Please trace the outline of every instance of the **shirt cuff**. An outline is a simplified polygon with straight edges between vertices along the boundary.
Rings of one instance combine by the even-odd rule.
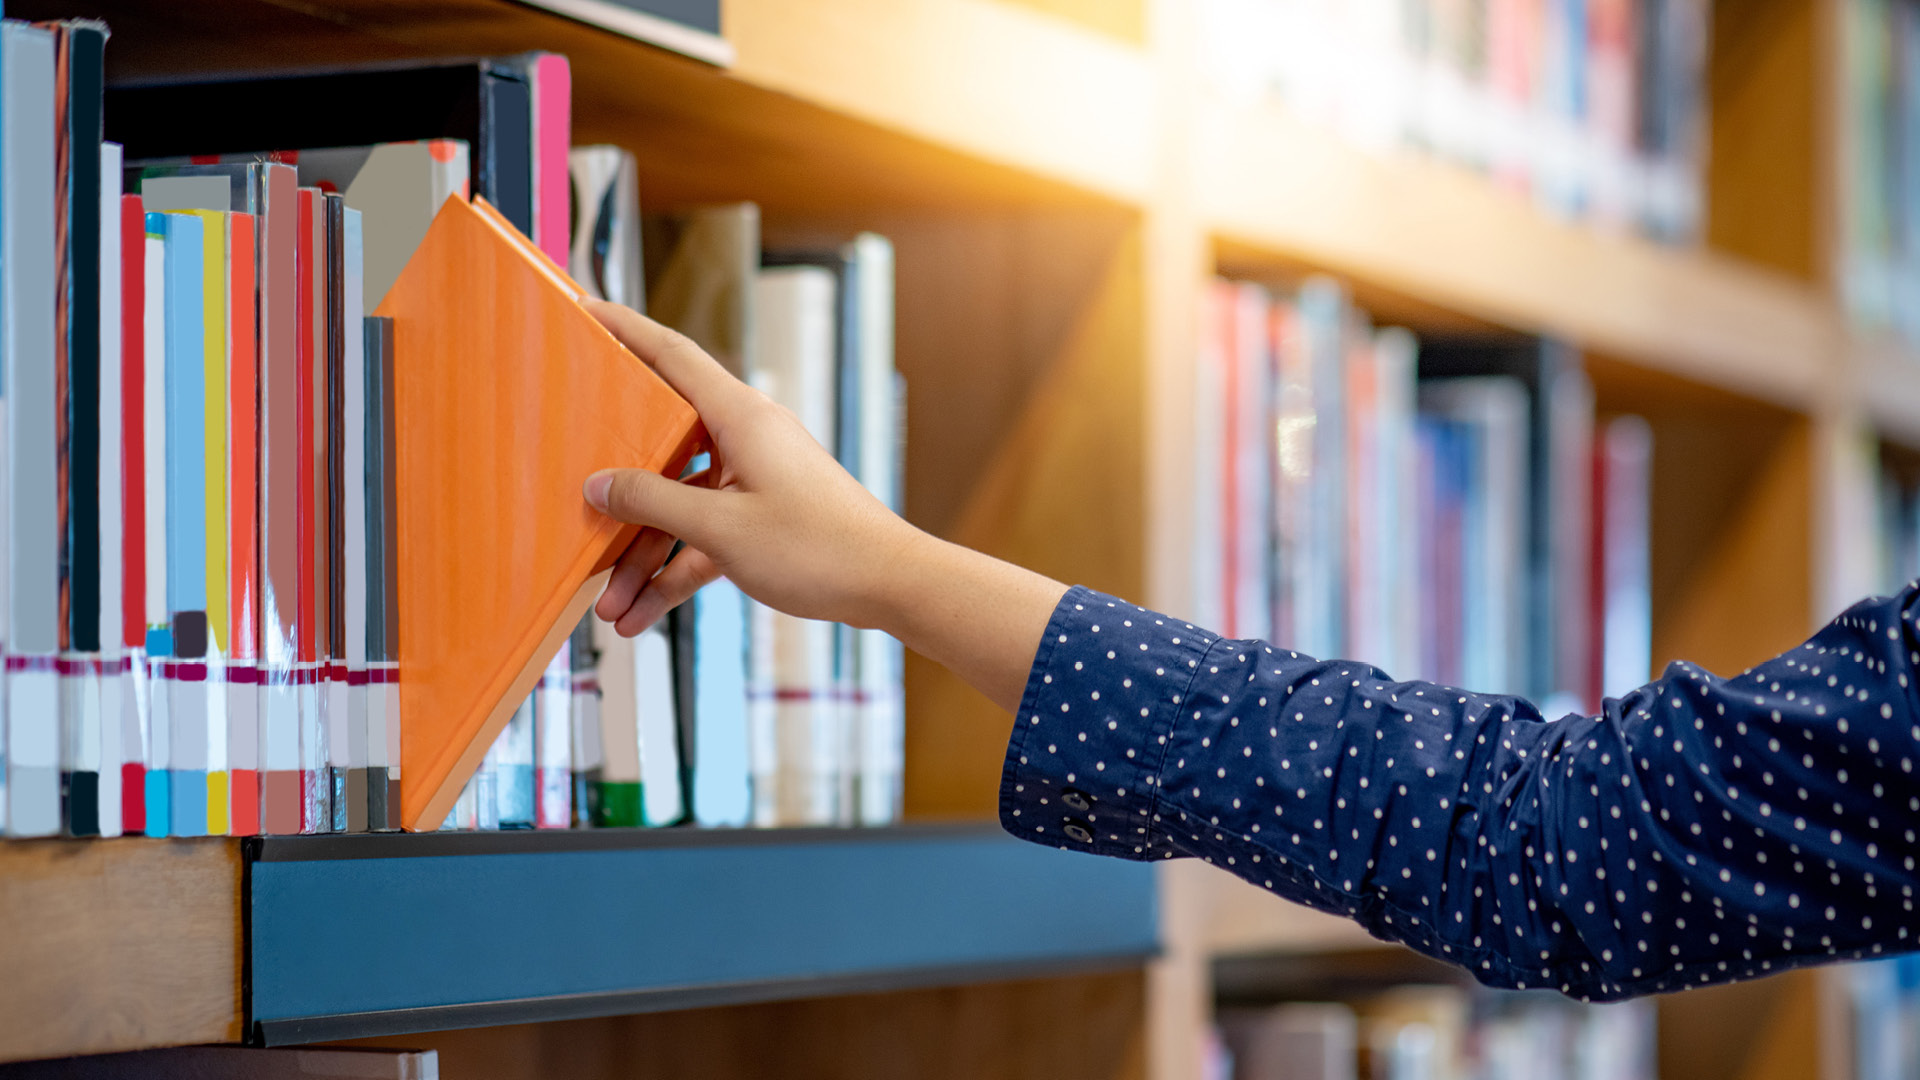
[[[1209,632],[1078,585],[1067,592],[1056,607],[1039,646],[1015,721],[1002,773],[999,806],[1002,826],[1015,837],[1050,846],[1136,860],[1171,858],[1176,854],[1160,818],[1159,786],[1174,725],[1213,637]]]

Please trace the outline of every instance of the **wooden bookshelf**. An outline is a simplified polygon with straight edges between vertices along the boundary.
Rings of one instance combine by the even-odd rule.
[[[509,0],[96,0],[15,0],[10,15],[98,14],[112,24],[111,78],[552,49],[573,61],[576,142],[618,141],[639,155],[643,204],[653,210],[743,198],[762,205],[769,244],[796,245],[866,227],[892,236],[898,253],[898,356],[909,380],[909,517],[927,529],[1060,576],[1176,612],[1190,608],[1191,365],[1206,278],[1217,271],[1280,282],[1333,273],[1379,316],[1416,327],[1558,335],[1587,353],[1603,412],[1641,412],[1656,427],[1656,653],[1734,670],[1794,643],[1824,614],[1830,525],[1817,510],[1831,482],[1833,434],[1863,416],[1889,437],[1920,447],[1920,355],[1847,327],[1830,287],[1833,0],[1718,0],[1707,244],[1688,250],[1559,220],[1461,168],[1408,155],[1364,153],[1270,105],[1224,99],[1195,68],[1192,5],[1176,0],[725,0],[724,29],[738,60],[724,71]],[[1215,956],[1382,948],[1349,924],[1304,911],[1199,865],[1156,867],[1162,953],[1127,1015],[1150,1026],[1131,1068],[1168,1079],[1192,1075],[1210,1005],[1209,964]],[[131,1018],[113,1036],[35,1023],[32,1042],[0,1023],[0,1057],[238,1037],[236,914],[210,933],[192,989],[142,1011],[114,996],[104,966],[82,967],[19,1008],[62,1007]],[[908,809],[915,818],[991,819],[1008,718],[948,674],[909,658]],[[88,873],[160,875],[173,858],[239,905],[237,846],[128,843],[0,847],[0,970],[51,971],[52,960],[12,927],[48,925]],[[1704,1012],[1673,1014],[1699,1037],[1672,1062],[1706,1060],[1727,1043],[1713,1023],[1753,1004],[1688,996]],[[157,924],[135,920],[123,932],[159,950]],[[179,888],[163,895],[162,917],[188,918]],[[33,886],[30,874],[57,864],[76,876]],[[858,1025],[825,1005],[805,1015],[832,1025]]]
[[[242,1031],[241,865],[236,841],[166,840],[0,842],[0,979],[0,1062],[186,1044],[239,1041]]]

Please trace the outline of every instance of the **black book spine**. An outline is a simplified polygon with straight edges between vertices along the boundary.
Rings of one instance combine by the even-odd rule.
[[[679,750],[678,765],[682,803],[680,821],[693,821],[693,797],[698,749],[696,733],[697,705],[695,689],[695,603],[689,602],[678,606],[669,613],[668,620],[676,711],[676,736]]]
[[[327,549],[328,625],[323,630],[322,660],[327,666],[324,685],[329,687],[345,679],[344,457],[345,275],[344,196],[331,192],[324,198],[327,288],[325,377],[326,425],[327,534],[324,539]],[[329,768],[333,832],[348,832],[351,818],[347,762],[331,761]],[[349,723],[349,716],[328,716],[330,726]]]
[[[523,235],[532,236],[533,197],[532,184],[533,154],[531,86],[522,75],[507,64],[489,64],[481,81],[479,146],[474,149],[475,193],[486,197]]]
[[[101,267],[101,207],[105,25],[79,21],[70,26],[67,118],[69,155],[68,230],[70,283],[67,418],[69,436],[68,503],[69,598],[68,631],[71,649],[83,652],[100,651],[100,435],[101,293],[100,284]]]

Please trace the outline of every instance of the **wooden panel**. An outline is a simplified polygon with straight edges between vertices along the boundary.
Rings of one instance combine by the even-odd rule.
[[[1807,419],[1732,408],[1715,413],[1703,409],[1653,415],[1654,455],[1653,599],[1655,673],[1671,660],[1686,659],[1728,676],[1800,644],[1813,629],[1812,567],[1813,451]]]
[[[1709,84],[1711,124],[1708,165],[1707,240],[1715,249],[1781,270],[1816,285],[1824,281],[1821,199],[1822,142],[1816,121],[1822,106],[1817,0],[1719,0],[1713,6]]]
[[[1136,1080],[1144,1076],[1144,979],[1140,972],[983,985],[395,1037],[352,1044],[437,1049],[443,1076],[460,1080],[616,1080],[741,1080],[776,1076],[785,1080],[995,1080]]]
[[[1131,597],[1143,589],[1144,378],[1140,235],[1136,225],[1078,228],[1055,222],[1024,228],[1000,261],[954,248],[948,260],[914,269],[903,246],[900,262],[900,351],[911,403],[909,442],[909,516],[941,535],[1065,581]],[[913,817],[992,816],[1010,718],[942,668],[909,656],[906,810]],[[970,281],[955,278],[970,263],[976,268]],[[939,287],[934,279],[970,287]]]
[[[106,841],[34,841],[0,844],[0,973],[0,1062],[196,1043],[237,1041],[241,1035],[240,868],[238,842],[220,839],[182,840],[131,839]]]
[[[1658,1075],[1701,1080],[1810,1080],[1821,1076],[1820,1001],[1822,973],[1805,969],[1754,981],[1705,988],[1659,997],[1657,1025],[1659,1046]]]

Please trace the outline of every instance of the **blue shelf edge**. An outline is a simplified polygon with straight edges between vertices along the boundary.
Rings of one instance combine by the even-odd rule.
[[[1158,950],[1154,877],[1150,866],[1052,850],[1013,840],[989,826],[915,826],[880,830],[609,831],[580,833],[271,838],[247,844],[247,999],[249,1040],[271,1045],[1084,972],[1140,964]]]

